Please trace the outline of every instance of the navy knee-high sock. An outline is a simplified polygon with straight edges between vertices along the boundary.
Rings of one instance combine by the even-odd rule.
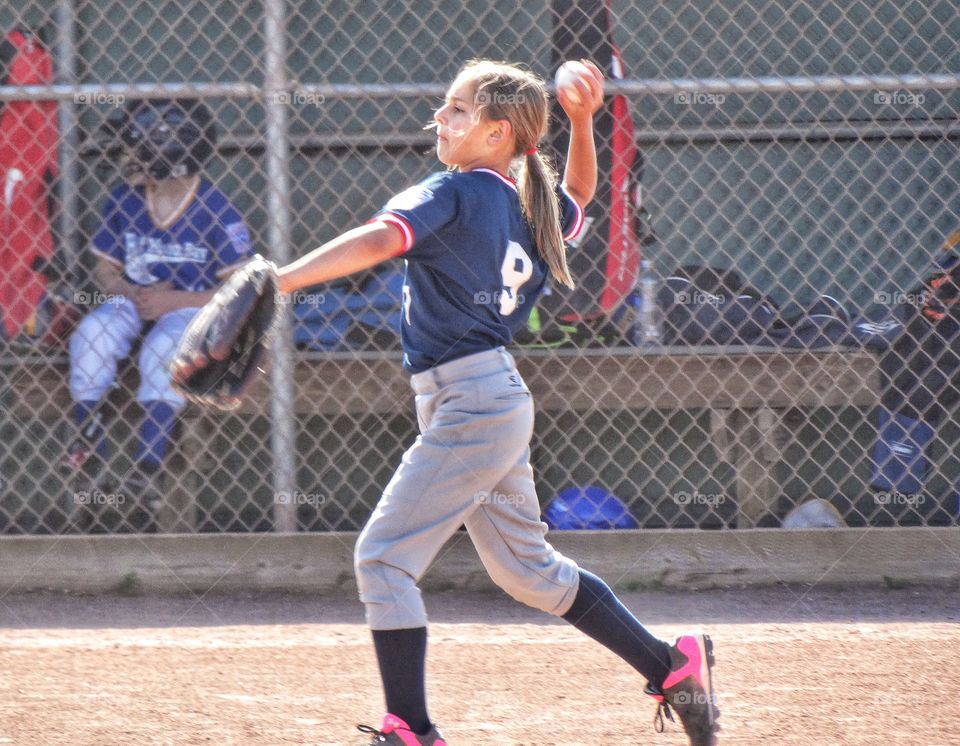
[[[168,446],[177,416],[177,409],[166,401],[150,401],[142,403],[144,417],[140,429],[140,442],[134,459],[139,463],[148,462],[153,470],[157,470],[162,463]]]
[[[427,713],[425,687],[425,665],[427,634],[426,627],[408,629],[386,630],[373,630],[372,634],[384,689],[387,711],[406,722],[414,732],[421,735],[426,734],[432,726]]]
[[[652,635],[620,601],[604,581],[591,573],[581,569],[579,590],[571,608],[562,618],[616,654],[632,666],[653,685],[660,686],[668,674],[670,664],[668,644]]]

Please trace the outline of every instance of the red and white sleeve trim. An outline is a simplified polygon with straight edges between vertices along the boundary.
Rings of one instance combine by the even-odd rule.
[[[400,253],[406,253],[413,246],[415,239],[415,235],[412,227],[406,219],[394,213],[384,213],[373,218],[368,222],[384,222],[395,226],[402,232],[404,243]]]
[[[584,214],[583,210],[577,202],[570,195],[565,188],[561,187],[561,191],[575,208],[575,218],[572,227],[563,237],[564,241],[569,241],[579,235],[584,223]]]

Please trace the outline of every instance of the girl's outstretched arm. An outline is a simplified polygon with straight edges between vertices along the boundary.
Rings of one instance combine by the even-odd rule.
[[[351,230],[324,244],[302,257],[279,269],[279,290],[286,293],[353,274],[372,267],[400,254],[403,248],[403,236],[398,228],[382,221],[375,221]]]

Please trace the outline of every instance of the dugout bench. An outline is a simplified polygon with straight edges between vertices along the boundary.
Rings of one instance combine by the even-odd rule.
[[[541,411],[577,411],[657,408],[662,410],[707,409],[710,413],[711,440],[720,459],[734,466],[738,527],[751,527],[773,507],[779,492],[772,470],[788,437],[775,410],[797,407],[875,406],[879,400],[879,371],[876,357],[865,350],[841,348],[811,351],[739,346],[669,347],[651,353],[633,348],[613,348],[512,351]],[[296,391],[294,406],[296,414],[398,414],[413,407],[408,379],[395,352],[328,353],[297,352],[295,365]],[[51,418],[69,416],[71,404],[67,387],[68,365],[66,357],[0,355],[0,369],[6,381],[3,416]],[[178,447],[186,463],[184,477],[176,482],[158,519],[161,532],[195,532],[193,497],[204,474],[203,462],[216,415],[190,405],[183,413]],[[264,375],[238,411],[249,415],[269,412],[269,379]],[[130,365],[122,377],[123,386],[132,390]]]

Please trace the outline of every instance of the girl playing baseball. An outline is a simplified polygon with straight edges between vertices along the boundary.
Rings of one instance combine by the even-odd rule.
[[[711,677],[712,647],[707,635],[685,635],[671,645],[654,637],[621,603],[605,583],[553,549],[546,539],[529,459],[534,413],[531,395],[504,346],[526,319],[549,276],[572,287],[563,241],[577,236],[598,181],[592,119],[603,100],[603,74],[590,62],[574,82],[580,96],[558,91],[559,102],[571,123],[571,136],[562,183],[536,148],[547,129],[548,99],[542,79],[512,65],[479,60],[468,64],[457,75],[435,117],[437,157],[448,169],[395,196],[368,224],[345,233],[280,270],[280,289],[286,293],[360,271],[399,255],[405,259],[402,324],[403,362],[412,375],[420,435],[404,456],[358,540],[355,553],[358,587],[372,633],[388,710],[379,730],[361,726],[379,744],[439,746],[446,743],[428,716],[424,682],[427,618],[417,583],[447,540],[464,524],[491,578],[515,599],[561,617],[623,658],[648,680],[645,692],[658,700],[657,725],[675,709],[693,745],[713,745],[716,728]]]

